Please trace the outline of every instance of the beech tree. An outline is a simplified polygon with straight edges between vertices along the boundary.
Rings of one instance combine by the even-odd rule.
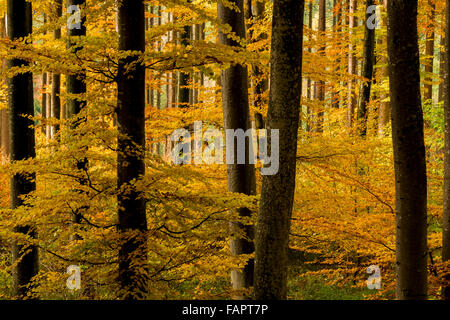
[[[256,247],[255,266],[254,295],[255,299],[285,299],[287,292],[287,266],[290,223],[294,197],[296,166],[296,157],[301,91],[302,57],[304,0],[274,0],[272,25],[271,66],[269,104],[266,126],[268,133],[268,140],[270,141],[270,130],[279,129],[279,169],[278,174],[263,176],[260,205],[256,230],[255,243]]]
[[[142,63],[139,53],[143,53],[145,49],[145,23],[144,4],[142,0],[123,0],[118,3],[119,52],[122,56],[119,61],[117,78],[118,88],[117,108],[118,136],[117,180],[119,189],[118,198],[119,231],[122,236],[122,243],[119,252],[119,279],[124,299],[146,298],[148,288],[147,259],[147,247],[145,235],[147,230],[146,209],[146,202],[142,195],[135,187],[136,180],[141,178],[145,173],[144,153],[145,149],[145,119],[144,115],[145,103],[145,68]],[[136,53],[126,53],[132,50]]]
[[[418,38],[417,27],[417,0],[390,0],[388,4],[388,55],[390,86],[390,94],[392,113],[392,136],[394,151],[395,184],[396,202],[396,299],[427,299],[427,184],[422,110],[421,105]]]
[[[51,117],[57,120],[61,120],[61,100],[60,96],[61,92],[61,74],[53,72],[52,76],[51,107]],[[59,20],[62,15],[62,8],[63,0],[57,0],[54,4],[55,15],[54,18]],[[52,137],[55,136],[57,137],[59,134],[60,124],[55,124],[52,129]],[[54,30],[53,35],[54,39],[56,40],[61,38],[61,30],[62,29],[58,28]]]
[[[445,81],[443,90],[444,94],[444,123],[445,127],[444,132],[445,136],[444,157],[444,184],[443,207],[443,237],[442,258],[443,262],[450,262],[450,93],[450,83],[448,75],[450,74],[450,64],[445,62],[444,67]],[[450,0],[446,0],[446,26],[445,49],[446,52],[450,52]],[[443,279],[447,282],[442,285],[442,295],[444,300],[450,300],[450,275],[448,275]]]
[[[368,9],[374,5],[374,0],[366,0],[366,18],[364,21],[365,30],[364,43],[364,54],[363,61],[362,76],[367,80],[362,83],[362,85],[359,104],[357,116],[359,123],[358,122],[359,128],[359,135],[364,137],[367,133],[367,127],[368,105],[370,101],[371,96],[371,92],[375,55],[374,57],[375,45],[375,25],[368,25],[368,20],[372,14]]]
[[[35,157],[35,134],[31,117],[34,116],[33,93],[33,84],[32,73],[26,72],[10,77],[8,84],[8,101],[10,132],[10,156],[11,162]],[[14,241],[12,250],[13,262],[17,263],[14,269],[13,282],[13,295],[23,298],[31,289],[30,285],[33,277],[38,273],[38,250],[36,246],[30,245],[22,239]],[[32,8],[31,3],[24,0],[7,0],[7,24],[8,36],[10,40],[16,40],[27,37],[32,31]],[[25,204],[23,197],[36,189],[34,173],[16,173],[11,180],[11,208],[15,209]],[[33,225],[19,225],[15,227],[15,232],[35,238],[37,235]],[[30,62],[20,59],[8,60],[8,68],[27,66]]]
[[[76,95],[76,97],[68,98],[66,103],[67,105],[68,115],[72,117],[78,115],[81,109],[86,105],[81,96],[86,93],[86,84],[85,82],[86,74],[85,70],[81,69],[75,74],[68,75],[66,78],[66,92],[71,95]],[[79,26],[72,27],[68,29],[68,34],[69,38],[67,46],[71,48],[73,53],[75,53],[82,49],[81,45],[77,43],[81,39],[78,37],[82,37],[86,36],[86,24],[85,26],[86,18],[83,14]],[[85,6],[85,0],[67,0],[67,7],[78,6],[82,12]]]
[[[221,72],[222,101],[224,124],[224,128],[236,130],[241,129],[245,131],[250,127],[249,105],[248,98],[248,71],[246,66],[237,64]],[[251,142],[249,138],[246,142],[245,152],[247,156],[245,164],[237,164],[237,144],[232,141],[226,141],[226,143],[233,143],[235,148],[234,155],[233,164],[227,164],[227,169],[228,191],[249,195],[255,194],[255,172],[254,165],[250,164],[249,153]],[[233,255],[250,254],[254,252],[253,233],[253,227],[239,222],[231,222],[230,227],[232,239],[230,241],[230,247]],[[218,16],[221,22],[230,25],[232,32],[242,39],[245,39],[246,31],[244,20],[243,0],[232,0],[231,2],[239,9],[239,13],[234,9],[230,9],[220,2],[218,4]],[[253,282],[253,259],[250,259],[242,270],[232,270],[231,274],[233,289],[239,289],[248,288],[252,286]],[[219,43],[234,47],[240,47],[241,45],[237,40],[232,38],[227,34],[219,30]],[[251,217],[251,211],[246,207],[238,209],[239,216],[244,217]]]

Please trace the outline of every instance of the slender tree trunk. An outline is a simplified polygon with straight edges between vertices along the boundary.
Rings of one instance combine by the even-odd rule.
[[[66,89],[68,94],[78,95],[80,96],[86,93],[86,75],[85,70],[81,70],[76,74],[66,76]],[[83,48],[81,46],[77,45],[76,41],[77,37],[82,37],[86,36],[86,28],[85,23],[86,19],[84,15],[82,15],[81,26],[79,29],[75,28],[68,31],[68,36],[70,37],[68,43],[68,47],[75,53],[81,50]],[[80,99],[72,99],[68,98],[66,102],[69,116],[72,117],[78,115],[83,108],[86,104],[85,100]],[[81,8],[85,8],[86,0],[68,0],[67,3],[68,6],[77,5]]]
[[[43,134],[46,135],[47,127],[45,123],[46,119],[48,118],[47,111],[47,92],[46,94],[48,79],[48,74],[47,72],[43,72],[42,77],[42,86],[41,103],[41,107],[43,122],[42,128],[41,129]],[[43,16],[43,20],[44,24],[48,21],[47,20],[45,13]],[[44,36],[46,33],[45,31]]]
[[[8,117],[9,119],[8,109],[2,109],[0,112],[1,132],[0,130],[1,137],[0,141],[1,147],[1,151],[4,162],[9,156],[9,124]],[[6,16],[2,17],[0,22],[1,30],[1,38],[7,38],[6,31]],[[2,59],[2,70],[5,70],[7,67],[7,61],[4,59]],[[5,81],[6,83],[6,78]]]
[[[161,109],[161,93],[159,89],[156,93],[156,105],[157,109]],[[160,26],[162,25],[162,19],[161,6],[157,6],[158,16],[157,21],[157,25]],[[162,41],[158,41],[157,44],[157,51],[159,51],[160,53],[162,46]]]
[[[146,298],[148,290],[148,276],[147,257],[148,251],[146,241],[147,222],[146,217],[146,201],[141,197],[141,193],[134,188],[133,180],[141,178],[145,173],[144,153],[145,149],[145,69],[140,60],[140,55],[131,55],[119,60],[118,75],[118,96],[117,115],[119,136],[118,141],[118,162],[117,166],[118,184],[118,205],[119,229],[123,242],[119,250],[119,280],[122,290],[121,295],[126,299]],[[143,0],[124,0],[119,3],[118,11],[119,51],[128,51],[145,52],[145,13]],[[127,68],[131,63],[135,67]]]
[[[61,79],[61,75],[57,73],[52,73],[52,92],[51,96],[52,112],[51,116],[57,120],[61,120],[61,102],[60,97]],[[62,4],[63,0],[56,0],[54,6],[55,4],[55,11],[56,18],[60,18],[62,15]],[[57,28],[54,32],[54,39],[57,40],[61,38],[61,29]],[[60,125],[56,124],[53,128],[53,135],[56,136],[59,134]]]
[[[352,78],[356,73],[356,59],[354,51],[354,42],[353,37],[354,33],[354,29],[357,25],[355,14],[357,11],[357,0],[349,0],[349,43],[348,66],[348,71],[350,78],[348,82],[348,90],[347,113],[347,127],[353,127],[353,120],[356,103],[356,100],[354,94],[354,89],[353,87],[354,81]]]
[[[450,259],[450,80],[449,76],[450,72],[450,63],[445,63],[444,73],[445,77],[444,92],[444,108],[445,130],[444,169],[444,198],[443,200],[444,204],[443,209],[443,237],[442,260],[444,262],[449,263]],[[450,0],[446,0],[446,24],[445,51],[450,53]],[[444,279],[446,282],[442,287],[442,297],[446,300],[450,300],[450,274],[447,274]],[[450,273],[449,269],[446,271]]]
[[[154,107],[154,102],[155,104],[154,97],[154,91],[151,86],[149,86],[148,95],[148,101],[150,105],[150,106]],[[155,24],[154,19],[156,18],[150,17],[149,20],[149,28],[152,28]],[[151,14],[152,17],[153,15],[154,13],[155,15],[155,10],[156,10],[154,6],[149,6],[149,10]],[[149,70],[150,74],[150,76],[152,79],[154,78],[154,74],[152,70]]]
[[[310,132],[311,130],[311,125],[312,119],[311,114],[312,112],[311,107],[307,106],[306,113],[306,132]],[[313,97],[313,87],[314,85],[310,77],[309,79],[308,77],[306,87],[307,85],[307,97],[309,101],[311,101]],[[313,24],[313,3],[311,0],[309,3],[308,27],[312,30]],[[311,53],[312,51],[311,47],[309,47],[307,52]]]
[[[28,72],[9,78],[8,89],[8,100],[10,131],[10,153],[11,162],[35,157],[35,137],[32,119],[23,116],[34,116],[33,85],[32,73]],[[13,295],[20,298],[25,297],[30,291],[30,284],[32,279],[38,272],[39,264],[37,247],[14,241],[12,250],[13,262],[17,263],[13,271]],[[28,36],[32,31],[32,12],[31,3],[24,0],[8,0],[7,4],[8,24],[8,33],[9,39],[14,40]],[[35,190],[34,174],[17,173],[11,178],[11,208],[16,209],[24,204],[22,197]],[[15,231],[36,238],[37,234],[33,226],[27,225],[15,226]],[[29,62],[18,59],[8,61],[8,68],[28,66]]]
[[[73,129],[77,128],[79,124],[86,121],[85,117],[79,117],[79,114],[86,105],[83,95],[86,94],[86,74],[85,70],[81,70],[77,73],[66,77],[66,90],[68,95],[76,95],[79,97],[73,98],[67,98],[66,105],[68,116],[72,121],[71,125]],[[84,14],[82,14],[81,24],[79,30],[78,28],[68,29],[67,31],[69,38],[67,45],[74,54],[84,48],[76,43],[77,38],[86,36],[86,24],[85,26],[86,19]],[[88,160],[85,156],[83,159],[77,159],[77,162],[75,170],[86,171],[88,167]],[[85,0],[67,0],[67,6],[78,5],[82,13],[83,12],[86,2]],[[78,224],[81,222],[81,216],[78,209],[73,219],[73,223]],[[80,235],[74,234],[71,239],[81,239]],[[82,184],[87,184],[87,181],[82,181]],[[81,193],[84,191],[78,191]]]
[[[247,67],[240,65],[235,65],[223,71],[221,75],[222,99],[224,122],[225,129],[241,129],[245,131],[251,127],[249,113],[248,90],[248,74]],[[228,190],[232,192],[250,195],[255,193],[255,172],[254,165],[249,163],[249,158],[245,164],[237,164],[236,151],[233,164],[227,164]],[[230,241],[230,247],[233,255],[250,254],[254,252],[254,245],[253,241],[254,233],[253,227],[236,222],[232,222],[230,226],[232,237]],[[232,0],[231,2],[240,9],[240,13],[226,7],[222,3],[218,3],[218,16],[221,22],[229,24],[233,32],[243,40],[246,34],[243,11],[243,0]],[[251,258],[242,270],[232,270],[231,277],[233,288],[237,290],[251,287],[253,284],[253,276],[254,262]],[[231,46],[240,47],[239,43],[229,38],[219,29],[219,43]],[[245,217],[251,216],[251,211],[247,208],[240,208],[238,212],[240,216]],[[244,233],[246,239],[236,238],[233,234],[240,231]],[[247,141],[245,149],[247,156],[249,153],[250,141]],[[235,298],[247,298],[242,295]],[[225,143],[232,143],[232,140]]]
[[[178,86],[179,86],[178,93],[178,105],[181,107],[185,107],[189,106],[190,99],[190,95],[189,82],[190,77],[189,73],[179,71]],[[183,31],[180,37],[180,44],[185,47],[190,44],[191,26],[185,25]],[[191,2],[191,0],[186,1]]]
[[[323,133],[324,116],[325,98],[325,81],[321,80],[316,82],[317,90],[317,100],[319,101],[320,105],[319,109],[315,116],[315,122],[313,128],[313,132],[319,133]],[[319,11],[318,30],[322,37],[323,38],[326,27],[326,0],[319,0]],[[326,48],[324,44],[319,50],[321,55],[325,55],[325,50]]]
[[[178,104],[177,97],[178,99],[178,79],[179,77],[177,72],[173,70],[172,75],[172,90],[171,95],[172,107],[176,107]],[[179,40],[178,39],[178,34],[176,31],[172,31],[172,40],[174,44],[177,44]],[[172,23],[176,23],[176,18],[172,13]]]
[[[388,125],[390,118],[390,102],[385,101],[389,96],[388,92],[380,97],[382,101],[380,104],[378,123],[378,137],[384,137],[386,132],[386,126]],[[382,79],[388,79],[389,75],[387,64],[388,64],[387,58],[383,57],[380,62],[380,64],[384,65],[381,70],[381,75]],[[382,22],[383,26],[387,26],[387,19],[383,17]],[[383,0],[384,10],[387,10],[387,0]],[[383,44],[387,44],[387,39],[383,36]]]
[[[392,129],[394,152],[397,232],[396,237],[396,295],[397,299],[427,299],[427,190],[426,169],[422,111],[421,106],[418,39],[417,28],[417,0],[390,0],[388,4],[388,46],[390,85],[390,92],[392,112]]]
[[[263,77],[263,71],[257,65],[253,69],[253,73],[254,79],[257,79],[254,85],[254,101],[253,103],[256,110],[260,110],[265,102],[262,97],[264,93],[268,88],[268,79],[265,77]],[[256,1],[255,5],[251,9],[253,12],[253,16],[255,20],[255,23],[260,22],[264,17],[265,6],[265,2],[260,1]],[[264,129],[264,121],[262,113],[256,111],[254,115],[255,119],[255,125],[256,129]],[[263,33],[258,40],[267,38],[267,34]]]
[[[433,94],[433,86],[432,84],[433,78],[431,74],[433,73],[434,59],[434,40],[435,34],[434,30],[435,6],[434,2],[432,0],[428,0],[428,4],[430,11],[428,20],[430,25],[428,31],[427,29],[426,42],[425,55],[431,57],[426,59],[425,66],[426,78],[426,82],[427,82],[424,86],[425,91],[424,92],[424,101],[432,100]]]
[[[365,81],[362,83],[361,88],[360,98],[357,116],[358,120],[359,130],[359,135],[363,137],[367,135],[367,127],[368,105],[370,101],[371,93],[371,89],[373,74],[375,55],[375,28],[368,28],[367,21],[373,13],[367,13],[367,9],[374,4],[374,0],[366,0],[366,14],[365,25],[364,46],[363,67],[362,76],[367,79],[367,82]]]
[[[259,213],[257,221],[254,294],[256,299],[286,299],[287,291],[287,277],[288,247],[290,223],[292,213],[295,185],[297,140],[299,119],[299,110],[301,95],[302,52],[304,0],[274,0],[272,29],[270,93],[268,114],[266,128],[270,130],[279,129],[279,169],[277,174],[264,176],[263,180]],[[272,137],[269,130],[268,146]]]
[[[337,12],[333,12],[333,29],[336,35],[335,38],[335,42],[339,37],[340,29],[341,11],[342,7],[340,2],[339,4],[337,0],[333,0],[333,10],[337,10]],[[339,91],[333,91],[331,95],[332,103],[332,107],[337,109],[340,105],[340,96]],[[336,71],[339,72],[340,70],[340,60],[339,57],[336,61],[337,66]]]
[[[42,117],[45,124],[45,119],[49,118],[48,117],[47,112],[47,94],[46,92],[48,80],[48,73],[46,72],[45,71],[42,75],[42,89],[43,91],[41,95],[41,103],[42,113]],[[42,126],[42,131],[45,136],[46,134],[46,126],[44,123]]]
[[[445,35],[442,35],[440,39],[440,47],[441,45],[440,54],[440,59],[439,64],[440,62],[439,70],[440,68],[440,74],[441,82],[439,85],[439,102],[443,102],[445,99],[444,93],[445,79],[445,72],[446,56],[446,52],[445,48],[446,42]],[[446,20],[445,15],[444,16],[444,20]]]

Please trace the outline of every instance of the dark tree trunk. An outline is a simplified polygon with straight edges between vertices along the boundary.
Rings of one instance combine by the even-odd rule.
[[[86,93],[86,85],[85,81],[86,77],[86,74],[84,70],[80,70],[77,74],[68,75],[66,79],[66,89],[68,94],[78,95],[82,95]],[[77,37],[82,37],[86,36],[86,28],[85,23],[86,19],[84,15],[82,15],[81,26],[79,29],[75,28],[71,30],[68,30],[69,41],[68,42],[68,47],[75,53],[82,49],[81,45],[77,45],[76,41]],[[86,104],[84,100],[78,99],[70,99],[68,98],[66,103],[69,117],[77,116]],[[80,8],[84,8],[86,0],[67,0],[67,6],[78,5]]]
[[[356,58],[354,50],[355,47],[353,37],[354,29],[357,25],[357,21],[355,15],[357,11],[357,0],[349,0],[349,43],[348,66],[348,72],[350,77],[352,77],[356,74]],[[347,112],[347,127],[352,127],[354,122],[353,118],[356,105],[356,100],[354,94],[354,87],[353,89],[354,79],[350,78],[348,82],[348,89]]]
[[[390,102],[382,101],[380,104],[378,123],[378,135],[381,137],[385,136],[386,132],[386,126],[388,125],[390,117]],[[385,65],[381,71],[383,79],[389,76],[387,64],[387,60],[384,56],[379,64]],[[388,94],[384,94],[381,96],[381,100],[385,100],[388,98]],[[387,19],[383,17],[382,22],[385,27],[387,24]],[[383,0],[383,4],[386,11],[387,9],[387,0]],[[383,42],[387,42],[386,38],[383,38]]]
[[[8,109],[2,109],[0,112],[0,120],[1,126],[0,135],[1,155],[4,157],[3,160],[6,160],[9,155],[9,124],[8,117],[9,119]],[[7,38],[6,31],[6,20],[5,16],[0,19],[1,29],[1,38]],[[6,70],[7,66],[7,61],[3,58],[1,62],[2,64],[2,71]]]
[[[245,131],[250,128],[250,124],[248,94],[248,74],[247,67],[240,65],[235,65],[221,72],[222,99],[224,123],[225,129],[242,129]],[[254,165],[249,163],[248,158],[245,164],[237,164],[235,151],[234,164],[227,164],[228,191],[250,195],[255,193],[255,172]],[[241,38],[245,39],[246,31],[244,22],[243,7],[243,0],[232,0],[231,2],[239,8],[240,13],[225,7],[222,3],[218,3],[218,16],[222,23],[226,23],[230,25],[234,33]],[[253,227],[237,223],[231,223],[230,227],[232,235],[241,229],[247,239],[242,239],[232,236],[230,243],[231,251],[233,255],[250,254],[254,252],[254,242],[253,244],[254,232]],[[231,274],[232,284],[234,289],[250,288],[253,284],[253,276],[254,262],[252,258],[242,270],[233,270]],[[231,46],[240,47],[239,43],[229,38],[219,30],[219,40],[221,44],[225,44]],[[247,208],[242,208],[238,210],[240,216],[245,217],[251,216],[251,211]],[[249,146],[249,142],[245,149],[248,156]],[[247,298],[241,296],[237,298]],[[226,143],[232,143],[230,140]]]
[[[423,124],[423,116],[421,106],[418,39],[417,28],[417,0],[390,0],[388,4],[388,52],[390,83],[390,91],[392,114],[392,131],[394,151],[397,232],[396,237],[396,299],[427,299],[427,213],[426,209],[427,197],[427,184]]]
[[[443,237],[442,260],[448,263],[450,260],[450,93],[450,79],[448,75],[450,74],[450,64],[445,62],[444,75],[445,73],[444,96],[445,131],[444,168],[444,192],[443,223]],[[446,0],[446,24],[445,51],[450,53],[450,0]],[[446,282],[442,287],[442,297],[446,300],[450,300],[450,274],[445,277]],[[446,272],[450,272],[448,268]]]
[[[440,53],[440,59],[439,63],[441,83],[439,85],[439,102],[441,102],[445,101],[445,95],[444,91],[445,81],[445,74],[446,54],[446,48],[445,50],[446,42],[445,35],[442,35],[440,39],[440,48],[441,46]],[[446,19],[444,15],[444,20]]]
[[[424,85],[425,89],[424,96],[424,101],[430,100],[431,103],[433,92],[433,86],[432,84],[433,78],[431,74],[433,73],[434,59],[434,43],[435,31],[434,33],[435,4],[430,0],[428,0],[428,5],[431,12],[429,13],[428,22],[429,20],[431,30],[428,30],[426,37],[426,42],[425,55],[430,57],[426,59],[425,66],[425,72],[427,73],[426,78],[427,83]]]
[[[34,116],[33,85],[32,73],[28,72],[9,78],[8,89],[8,99],[10,134],[10,154],[11,162],[35,157],[35,138],[33,124],[33,120],[23,115]],[[13,262],[17,262],[13,272],[13,295],[22,299],[32,288],[27,286],[38,272],[38,248],[14,241],[12,250]],[[32,12],[31,3],[24,0],[8,0],[7,4],[8,24],[8,38],[12,40],[28,36],[32,31]],[[11,180],[11,208],[16,209],[24,204],[21,197],[35,190],[34,174],[21,173],[13,176]],[[27,234],[34,238],[36,237],[36,232],[33,226],[27,225],[16,226],[15,231],[19,233]],[[27,61],[15,59],[7,62],[9,68],[29,65]]]
[[[306,113],[306,132],[310,132],[311,130],[311,124],[312,120],[311,115],[312,112],[311,107],[307,106]],[[312,82],[311,78],[309,78],[308,77],[306,87],[307,85],[307,92],[306,90],[307,99],[310,100],[313,98],[313,94],[312,89],[314,84]],[[308,26],[312,31],[313,23],[313,2],[311,1],[310,0],[308,10],[309,8],[308,21]],[[308,51],[310,54],[312,51],[310,47],[309,46]]]
[[[42,89],[43,91],[41,95],[41,105],[43,122],[42,129],[43,134],[46,135],[46,128],[45,119],[49,118],[48,117],[47,112],[47,94],[46,92],[48,80],[48,73],[44,72],[42,75]]]
[[[189,73],[183,72],[179,72],[178,81],[178,103],[179,107],[185,107],[189,106],[190,98],[190,94],[189,83],[190,77]],[[191,26],[187,25],[183,27],[183,31],[180,37],[180,43],[182,46],[186,46],[190,44]],[[188,0],[189,3],[192,0]]]
[[[253,71],[253,75],[254,79],[257,79],[254,85],[254,106],[256,110],[261,109],[265,102],[262,97],[264,93],[268,88],[268,79],[265,77],[263,77],[263,72],[259,66],[254,66]],[[254,18],[256,22],[260,21],[264,18],[265,4],[264,2],[256,1],[255,6],[250,6],[249,10],[249,14],[252,13],[248,18]],[[255,125],[256,129],[264,129],[264,121],[262,113],[257,111],[254,113],[255,121]],[[267,38],[267,34],[264,33],[260,35],[259,39],[255,39],[255,41]],[[251,0],[247,2],[251,4]],[[249,35],[250,39],[253,35]]]
[[[316,113],[315,118],[313,129],[312,131],[318,133],[322,133],[323,131],[324,114],[325,100],[325,81],[321,80],[316,82],[317,90],[317,99],[320,103],[319,109]],[[326,0],[319,0],[319,10],[318,31],[324,39],[324,33],[326,29]],[[321,55],[325,55],[325,46],[318,49]]]
[[[43,122],[42,127],[41,129],[43,134],[46,135],[47,127],[45,123],[47,118],[48,118],[47,111],[47,93],[46,93],[48,81],[48,74],[47,72],[43,72],[42,77],[42,86],[41,103],[41,107]],[[43,20],[44,24],[48,21],[47,20],[45,13],[43,16]],[[47,32],[43,33],[46,34],[46,33]]]
[[[57,120],[61,120],[61,102],[60,97],[61,79],[61,75],[57,73],[52,73],[52,92],[51,97],[52,113],[52,117]],[[55,9],[56,18],[60,18],[62,15],[62,4],[63,0],[57,0],[54,5]],[[56,40],[61,38],[61,29],[57,28],[54,32],[54,39]],[[53,128],[53,134],[56,138],[59,134],[60,125],[56,124]]]
[[[82,96],[86,93],[86,75],[85,70],[81,70],[77,73],[66,77],[66,90],[68,94],[79,96],[76,98],[67,98],[66,103],[67,115],[72,121],[71,126],[74,130],[81,123],[86,121],[85,117],[79,117],[79,114],[86,104],[86,102]],[[82,49],[82,46],[78,45],[76,41],[78,38],[86,36],[86,28],[85,24],[86,20],[85,15],[82,14],[81,24],[79,28],[68,29],[67,31],[69,38],[67,45],[74,54]],[[83,159],[77,159],[75,170],[86,171],[88,167],[88,160],[85,156]],[[83,14],[85,4],[85,0],[67,0],[67,6],[78,5]],[[81,221],[81,216],[77,211],[72,220],[74,224],[79,224]],[[78,240],[82,239],[78,234],[73,234],[71,239]],[[81,184],[87,184],[87,181],[82,180]],[[84,192],[80,190],[79,193]],[[79,209],[85,209],[85,207]]]
[[[118,77],[118,96],[117,115],[119,136],[118,141],[119,148],[117,173],[118,177],[118,205],[119,229],[123,242],[119,251],[119,279],[122,291],[121,296],[125,299],[145,298],[148,291],[148,279],[146,233],[147,229],[146,210],[146,201],[141,197],[141,193],[135,189],[131,182],[136,179],[140,179],[145,173],[144,153],[145,149],[145,69],[138,55],[132,55],[119,60]],[[145,18],[143,1],[125,0],[119,4],[118,13],[119,45],[119,51],[130,51],[145,52]],[[130,235],[129,232],[138,232],[134,235]]]
[[[263,176],[263,181],[255,242],[256,246],[254,294],[256,299],[286,299],[287,291],[287,272],[289,231],[293,204],[295,185],[297,140],[299,119],[299,110],[301,95],[301,84],[303,24],[304,0],[274,0],[272,29],[270,93],[268,114],[266,127],[268,130],[279,129],[279,170],[277,174]],[[270,130],[268,134],[270,141]]]
[[[333,8],[335,11],[338,5],[339,5],[337,12],[334,12],[333,21],[333,29],[336,34],[338,34],[334,37],[337,39],[341,30],[340,26],[341,14],[342,7],[340,6],[343,5],[336,0],[333,0]],[[331,95],[332,103],[332,107],[335,108],[339,108],[340,104],[340,96],[339,91],[333,91]],[[336,71],[337,72],[341,71],[340,70],[340,60],[339,57],[336,61],[337,66]]]
[[[364,46],[363,65],[362,76],[368,80],[362,83],[360,98],[357,116],[358,120],[359,130],[359,135],[363,137],[367,135],[367,127],[368,105],[370,101],[375,55],[375,28],[368,28],[367,23],[365,25]],[[366,0],[366,17],[365,22],[368,20],[372,14],[371,13],[367,13],[367,9],[374,4],[374,0]]]

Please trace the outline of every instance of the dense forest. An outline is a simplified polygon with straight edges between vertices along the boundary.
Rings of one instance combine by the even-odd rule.
[[[64,300],[274,299],[279,300],[450,300],[450,62],[450,0],[47,0],[0,0],[0,300],[23,299]]]

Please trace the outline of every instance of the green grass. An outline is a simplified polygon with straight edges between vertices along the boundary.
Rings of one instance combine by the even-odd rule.
[[[341,286],[331,285],[327,284],[324,278],[317,276],[309,276],[311,277],[291,278],[288,283],[288,295],[289,299],[298,300],[364,300],[364,296],[368,294],[374,293],[373,291],[365,288],[362,289],[349,286],[339,287]]]

